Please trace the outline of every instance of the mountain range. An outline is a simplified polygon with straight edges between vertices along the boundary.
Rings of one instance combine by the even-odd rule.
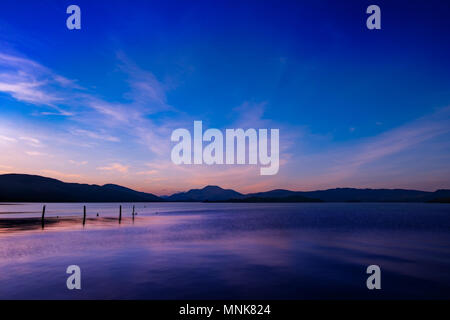
[[[119,185],[107,184],[103,186],[64,182],[54,179],[35,175],[17,174],[5,174],[0,176],[0,202],[248,202],[360,202],[450,202],[450,190],[438,190],[433,192],[399,189],[370,189],[342,188],[314,191],[293,191],[280,189],[264,192],[245,194],[229,189],[224,189],[217,186],[207,186],[201,189],[194,189],[164,197],[159,197],[150,193],[139,192]]]

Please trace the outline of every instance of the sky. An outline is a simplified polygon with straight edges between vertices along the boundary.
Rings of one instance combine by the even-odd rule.
[[[340,187],[418,189],[431,191],[450,187],[450,3],[446,1],[245,1],[107,1],[1,0],[0,5],[0,173],[22,173],[43,175],[69,182],[96,184],[114,183],[161,196],[213,184],[247,193],[275,189],[310,190]],[[170,141],[172,131],[178,128],[192,129],[194,120],[202,120],[204,128],[278,128],[280,132],[280,168],[277,175],[261,177],[258,165],[174,165],[169,157],[174,143]],[[381,8],[381,30],[369,30],[366,26],[366,7],[375,3]],[[73,3],[81,8],[81,30],[68,30],[66,8]]]

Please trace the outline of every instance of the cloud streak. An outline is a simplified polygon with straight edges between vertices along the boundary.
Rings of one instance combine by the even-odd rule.
[[[436,139],[450,136],[450,107],[446,107],[437,110],[431,114],[401,126],[384,132],[374,137],[362,139],[328,149],[321,152],[307,156],[297,155],[296,165],[300,170],[299,176],[304,178],[297,185],[302,189],[337,187],[352,183],[358,185],[358,180],[362,177],[372,176],[372,182],[376,181],[378,176],[383,175],[388,169],[401,172],[421,161],[427,155],[422,153],[424,143],[430,147]],[[405,168],[399,167],[392,169],[394,162],[387,159],[395,156],[402,158],[410,164]],[[395,185],[395,181],[385,180],[385,187]],[[409,174],[411,183],[417,173],[410,171]],[[446,146],[450,147],[450,141]],[[376,169],[370,168],[376,165]]]
[[[124,174],[128,172],[129,166],[121,164],[122,163],[112,163],[112,164],[105,166],[96,168],[99,170],[109,171],[113,171],[118,172]]]
[[[18,101],[24,102],[38,106],[45,106],[50,107],[55,110],[54,114],[69,115],[71,114],[56,105],[63,103],[65,99],[58,91],[57,87],[62,85],[67,86],[71,81],[59,75],[55,74],[45,67],[35,61],[21,57],[6,54],[0,52],[0,91],[9,94]]]

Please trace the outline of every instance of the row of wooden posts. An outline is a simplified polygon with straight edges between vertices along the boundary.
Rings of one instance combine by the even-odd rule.
[[[45,219],[46,205],[44,205],[42,211],[42,216],[41,221],[42,223],[42,227],[44,227]],[[82,221],[83,226],[85,225],[86,221],[86,205],[84,205],[83,208],[83,223]],[[119,220],[118,218],[119,223],[121,223],[122,217],[122,205],[120,205],[119,208]],[[133,221],[134,219],[134,218],[137,213],[135,213],[135,207],[133,204],[132,215]]]

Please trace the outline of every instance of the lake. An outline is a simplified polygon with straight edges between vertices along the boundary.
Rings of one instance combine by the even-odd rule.
[[[253,204],[190,203],[137,203],[135,209],[138,214],[132,219],[132,204],[122,204],[122,219],[119,224],[119,203],[87,203],[87,220],[83,227],[83,204],[46,204],[46,220],[43,229],[40,219],[43,204],[0,204],[0,299],[351,299],[393,299],[416,298],[421,299],[450,298],[450,205],[417,203],[327,203]],[[366,268],[370,265],[379,265],[381,269],[381,290],[368,290],[366,286]],[[77,264],[81,269],[81,290],[68,290],[66,286],[66,267]]]

